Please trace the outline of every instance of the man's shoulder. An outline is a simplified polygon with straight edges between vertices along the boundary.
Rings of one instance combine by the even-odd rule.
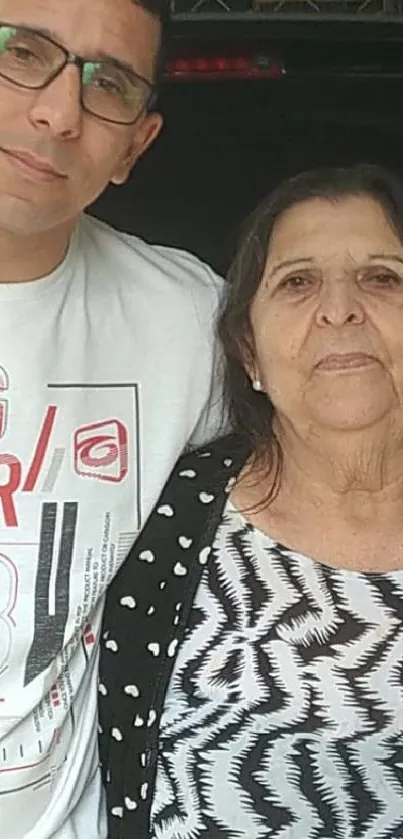
[[[184,289],[199,295],[204,292],[210,297],[212,293],[219,298],[223,290],[223,280],[206,264],[193,254],[181,249],[159,245],[151,245],[138,237],[116,229],[102,221],[86,214],[82,220],[83,239],[86,249],[90,249],[96,259],[105,266],[105,272],[110,272],[113,268],[113,281],[122,283],[137,292],[143,283],[150,295],[155,284],[159,294],[163,293],[164,287],[169,288],[170,292],[176,289],[182,294]]]

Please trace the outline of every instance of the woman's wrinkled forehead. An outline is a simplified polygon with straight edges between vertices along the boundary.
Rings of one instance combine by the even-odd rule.
[[[272,270],[279,263],[305,258],[322,260],[350,255],[352,259],[365,259],[369,252],[381,252],[385,249],[401,252],[403,248],[396,231],[381,205],[372,198],[361,196],[348,196],[334,200],[315,198],[296,203],[279,217],[274,225],[268,248],[266,270]]]

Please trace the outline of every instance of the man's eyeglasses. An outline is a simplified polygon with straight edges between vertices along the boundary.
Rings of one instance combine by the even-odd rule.
[[[8,24],[0,23],[0,76],[18,87],[35,90],[44,89],[61,73],[68,64],[74,64],[79,68],[81,76],[81,103],[84,110],[93,115],[108,122],[125,125],[134,124],[141,114],[152,107],[156,98],[156,90],[155,85],[114,59],[89,60],[70,53],[65,48],[37,30]]]

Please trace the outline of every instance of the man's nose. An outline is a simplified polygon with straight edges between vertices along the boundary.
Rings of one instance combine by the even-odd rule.
[[[80,135],[82,128],[83,113],[81,103],[81,83],[79,67],[68,64],[61,72],[49,85],[36,93],[35,100],[30,110],[30,120],[36,127],[41,129],[51,136],[66,139],[74,139]]]

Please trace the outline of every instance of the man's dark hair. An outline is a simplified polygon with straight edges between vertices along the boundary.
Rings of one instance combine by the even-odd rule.
[[[150,14],[159,19],[161,26],[161,42],[156,64],[155,79],[156,84],[159,85],[162,78],[165,64],[171,16],[170,13],[170,5],[169,0],[132,0]]]
[[[273,478],[272,487],[266,500],[270,501],[275,495],[281,476],[282,452],[273,430],[274,407],[267,395],[254,391],[244,367],[245,360],[253,360],[254,354],[250,316],[251,306],[261,281],[275,224],[285,212],[300,203],[314,199],[323,199],[334,203],[349,197],[368,197],[378,203],[399,239],[403,244],[403,182],[395,175],[379,166],[367,164],[358,164],[347,168],[323,168],[302,173],[283,182],[267,196],[248,221],[234,260],[229,270],[227,294],[219,330],[226,360],[226,386],[227,402],[234,430],[253,454],[256,464],[265,462],[268,472]]]

